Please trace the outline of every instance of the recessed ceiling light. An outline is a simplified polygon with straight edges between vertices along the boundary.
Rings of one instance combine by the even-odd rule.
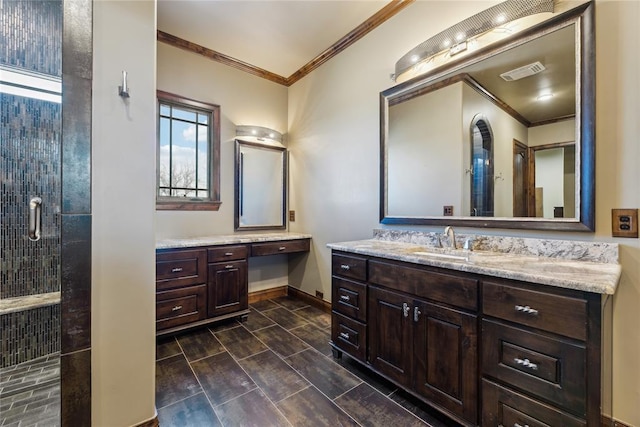
[[[418,62],[419,58],[419,56],[418,55],[414,55],[411,57],[411,61],[414,63]]]
[[[447,39],[443,42],[444,47],[449,47],[451,44],[451,40]]]
[[[504,14],[499,14],[496,18],[495,20],[497,24],[504,23],[506,20],[506,15]]]
[[[462,33],[458,33],[455,38],[456,38],[456,41],[461,41],[465,39],[465,34],[461,32]]]

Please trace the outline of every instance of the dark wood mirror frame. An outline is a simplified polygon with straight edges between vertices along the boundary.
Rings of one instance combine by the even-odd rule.
[[[455,60],[424,75],[419,76],[381,92],[380,97],[380,223],[390,225],[453,225],[470,227],[546,230],[591,232],[595,230],[595,34],[593,1],[579,6],[520,33],[460,59]],[[506,218],[492,217],[436,217],[395,217],[387,215],[387,191],[386,138],[389,101],[419,90],[448,72],[501,52],[547,33],[561,26],[568,21],[573,21],[580,27],[580,62],[579,103],[576,107],[580,130],[580,153],[580,196],[579,217],[570,219],[546,219],[523,217]]]
[[[287,225],[286,218],[287,196],[287,188],[288,166],[287,151],[285,147],[281,147],[238,139],[235,139],[235,166],[234,189],[234,227],[236,231],[253,230],[281,230],[286,229]],[[279,206],[281,211],[278,224],[269,224],[241,225],[241,206],[242,188],[241,170],[242,166],[241,147],[253,148],[272,151],[281,155],[282,161],[282,173],[281,177],[282,181],[281,196],[282,202]]]

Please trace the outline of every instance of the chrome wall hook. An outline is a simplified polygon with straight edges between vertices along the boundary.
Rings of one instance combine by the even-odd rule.
[[[128,84],[127,81],[127,72],[123,70],[122,73],[122,85],[118,87],[119,91],[118,94],[123,98],[128,98],[130,97]]]

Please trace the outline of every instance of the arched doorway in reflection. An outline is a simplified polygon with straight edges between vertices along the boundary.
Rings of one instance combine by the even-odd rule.
[[[477,114],[472,120],[470,129],[471,135],[471,191],[470,216],[486,216],[490,217],[494,216],[494,166],[493,151],[494,141],[491,127],[486,117],[481,114]]]

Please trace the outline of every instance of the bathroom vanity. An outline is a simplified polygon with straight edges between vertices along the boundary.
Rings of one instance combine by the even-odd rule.
[[[336,358],[344,352],[463,425],[506,426],[570,426],[601,425],[601,411],[603,308],[606,296],[614,293],[620,276],[616,245],[513,238],[482,238],[474,235],[474,251],[435,248],[435,233],[376,231],[375,239],[327,245],[332,249],[332,344]]]
[[[174,239],[158,241],[156,247],[156,327],[157,335],[163,335],[233,317],[246,318],[249,312],[248,303],[248,258],[254,256],[263,256],[304,252],[309,252],[311,235],[288,233],[270,233],[268,234],[244,234],[187,239]]]

